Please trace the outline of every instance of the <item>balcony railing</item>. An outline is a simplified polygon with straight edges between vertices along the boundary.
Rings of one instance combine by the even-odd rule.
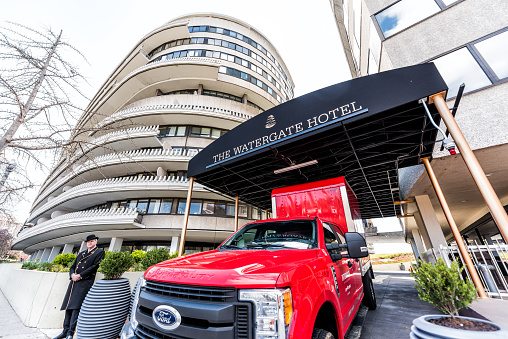
[[[49,210],[69,200],[88,195],[110,191],[127,190],[140,190],[161,189],[168,190],[168,185],[178,186],[179,185],[187,185],[189,180],[183,176],[155,176],[153,177],[145,176],[143,177],[126,177],[103,179],[89,182],[78,185],[67,190],[58,196],[49,201],[31,213],[28,219],[29,222]]]

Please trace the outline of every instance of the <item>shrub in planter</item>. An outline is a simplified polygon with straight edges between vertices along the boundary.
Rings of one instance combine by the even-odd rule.
[[[106,252],[105,259],[100,263],[98,271],[104,274],[104,279],[108,280],[112,280],[119,279],[123,273],[127,271],[134,263],[134,260],[129,252]]]
[[[30,262],[24,262],[22,265],[21,269],[31,270],[35,270],[37,268],[38,264],[36,262],[32,262],[28,261]]]
[[[168,260],[177,257],[177,253],[170,254],[165,248],[157,248],[159,249],[154,249],[147,252],[141,261],[142,268],[145,270],[154,265],[160,262]]]
[[[43,271],[52,272],[53,270],[53,264],[49,262],[43,262],[39,264],[37,268],[39,271]]]
[[[475,285],[468,280],[462,280],[461,273],[464,268],[459,268],[458,263],[454,261],[449,268],[443,259],[439,258],[436,264],[419,262],[419,266],[412,266],[413,271],[411,275],[415,278],[419,298],[432,304],[447,315],[425,315],[414,320],[411,330],[411,338],[478,338],[478,331],[482,331],[482,338],[489,338],[508,337],[504,329],[491,322],[478,319],[458,316],[458,310],[467,307],[477,298]]]
[[[104,278],[96,282],[89,291],[83,303],[79,314],[77,328],[77,336],[81,339],[113,339],[118,337],[120,331],[128,316],[131,290],[129,280],[125,278],[121,278],[121,275],[129,269],[134,264],[134,260],[129,252],[106,252],[105,257],[99,266],[98,271],[104,274]]]
[[[131,254],[135,262],[136,263],[140,263],[142,259],[145,255],[146,253],[144,251],[140,250],[136,250],[131,253]]]
[[[54,264],[57,264],[65,266],[69,266],[69,264],[72,264],[76,258],[76,255],[72,253],[64,253],[57,255],[53,261]]]

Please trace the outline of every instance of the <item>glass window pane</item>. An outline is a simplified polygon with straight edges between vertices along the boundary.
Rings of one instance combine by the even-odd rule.
[[[176,136],[185,136],[186,128],[186,126],[178,126],[176,133]]]
[[[119,202],[113,202],[111,205],[111,209],[115,209],[119,207]]]
[[[217,129],[212,129],[212,137],[215,138],[219,138],[221,134],[221,131]]]
[[[191,200],[190,214],[201,214],[201,201],[199,201]]]
[[[440,11],[440,8],[434,0],[421,0],[417,1],[411,0],[402,0],[375,15],[375,16],[384,35],[387,38],[426,18]]]
[[[246,218],[247,216],[247,206],[243,205],[239,205],[239,217],[243,217]]]
[[[140,199],[137,205],[138,212],[142,213],[146,213],[148,205],[149,200],[147,199]]]
[[[199,127],[192,127],[191,132],[191,136],[200,136],[201,134],[201,128]]]
[[[203,204],[203,214],[214,214],[214,202],[208,201],[204,201]]]
[[[185,212],[186,201],[184,199],[180,199],[178,203],[178,207],[177,214],[184,214]]]
[[[129,200],[128,205],[127,203],[127,208],[136,208],[137,204],[137,200]]]
[[[234,216],[235,214],[235,205],[227,205],[227,215],[230,216]]]
[[[447,97],[452,97],[456,95],[459,87],[462,83],[465,83],[465,93],[490,85],[491,83],[471,54],[465,47],[454,52],[441,57],[433,61],[447,84],[449,88],[448,95]]]
[[[222,203],[217,203],[215,206],[215,214],[218,215],[225,215],[226,213],[226,204]]]
[[[167,136],[175,136],[176,130],[177,127],[175,126],[168,126],[168,131]]]
[[[493,70],[500,80],[501,79],[508,77],[508,61],[507,57],[508,53],[508,30],[506,32],[499,34],[475,44],[475,46],[489,65]]]
[[[160,204],[159,212],[157,213],[166,214],[167,214],[171,213],[171,210],[173,199],[162,199],[162,200]]]
[[[151,199],[150,202],[147,213],[151,214],[155,214],[159,213],[160,206],[161,204],[161,200],[159,199]]]
[[[201,130],[201,136],[210,136],[211,128],[205,127],[204,126]]]

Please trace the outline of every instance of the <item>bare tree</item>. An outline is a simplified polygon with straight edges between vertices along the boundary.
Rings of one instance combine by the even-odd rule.
[[[78,86],[85,80],[77,68],[69,60],[74,61],[76,56],[85,61],[81,53],[64,39],[61,31],[57,33],[50,29],[40,31],[18,24],[10,23],[0,28],[0,176],[3,180],[0,190],[0,204],[5,207],[8,202],[13,202],[21,197],[25,189],[33,187],[31,177],[26,171],[28,165],[32,169],[41,169],[52,165],[50,160],[62,152],[65,147],[74,143],[76,139],[72,134],[72,129],[82,112],[73,102],[86,99]],[[10,164],[17,163],[13,174]]]
[[[13,239],[14,239],[12,235],[5,229],[0,229],[0,259],[4,258],[10,250]]]

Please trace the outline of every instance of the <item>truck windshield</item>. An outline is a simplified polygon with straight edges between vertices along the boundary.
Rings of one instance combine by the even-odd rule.
[[[310,249],[317,248],[317,233],[316,222],[313,220],[290,220],[288,221],[280,221],[248,224],[241,229],[232,237],[223,244],[219,249],[225,250],[252,249],[279,249],[283,248],[292,249]]]

